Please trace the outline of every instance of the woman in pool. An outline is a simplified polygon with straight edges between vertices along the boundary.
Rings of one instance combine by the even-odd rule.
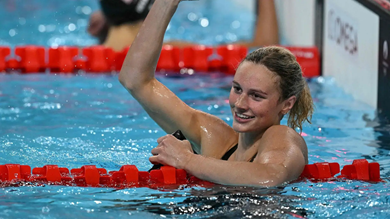
[[[181,141],[169,134],[157,140],[158,146],[152,150],[151,162],[180,168],[201,179],[221,184],[230,185],[274,186],[297,179],[308,161],[306,141],[293,128],[302,128],[302,123],[310,118],[313,110],[313,105],[311,97],[300,67],[292,53],[285,49],[278,47],[266,47],[258,49],[247,56],[238,67],[232,85],[229,100],[233,117],[233,126],[231,127],[218,117],[191,108],[182,101],[172,92],[155,78],[154,74],[161,49],[165,30],[178,5],[181,0],[157,0],[153,5],[126,57],[119,75],[119,80],[123,85],[139,102],[151,117],[168,133],[172,133],[179,129],[189,141]],[[289,112],[288,123],[291,127],[280,125],[280,120]],[[194,155],[193,150],[199,153]]]

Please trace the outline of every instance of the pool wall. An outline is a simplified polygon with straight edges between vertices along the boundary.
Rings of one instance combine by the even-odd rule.
[[[323,5],[323,26],[322,45],[318,45],[322,48],[322,72],[324,76],[330,76],[334,78],[338,85],[358,100],[378,109],[379,113],[385,116],[390,116],[390,103],[389,99],[390,91],[390,78],[389,71],[390,59],[388,53],[390,38],[390,6],[390,2],[386,0],[345,0],[341,1],[335,0],[321,0]]]
[[[278,19],[279,33],[282,46],[283,45],[306,46],[314,46],[315,44],[316,13],[316,0],[307,0],[303,1],[295,0],[296,1],[275,0],[276,7]]]

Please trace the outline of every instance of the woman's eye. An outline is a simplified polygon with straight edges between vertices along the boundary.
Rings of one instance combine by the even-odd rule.
[[[241,90],[241,88],[236,86],[233,86],[234,91],[236,92],[240,92]]]
[[[252,94],[252,96],[256,99],[261,99],[264,97],[258,94]]]

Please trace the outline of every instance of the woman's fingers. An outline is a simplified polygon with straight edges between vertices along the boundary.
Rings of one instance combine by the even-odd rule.
[[[149,157],[149,161],[153,164],[158,164],[161,162],[158,162],[158,157],[156,156],[151,156],[153,157]]]
[[[158,155],[161,149],[157,146],[157,147],[152,149],[151,152],[153,155]]]
[[[178,139],[171,134],[167,134],[167,135],[161,137],[157,139],[157,143],[159,144],[163,143],[164,140],[168,140],[172,138],[173,139],[177,140]]]
[[[154,148],[151,151],[152,154],[154,155],[158,155],[162,149],[161,150],[163,143],[164,145],[163,141],[167,138],[167,134],[166,136],[163,136],[157,139],[157,141],[158,145]]]
[[[169,135],[165,135],[157,139],[157,143],[159,144],[170,135],[168,134]]]
[[[149,161],[153,164],[158,164],[167,165],[166,161],[165,163],[164,160],[161,159],[162,157],[158,155],[153,156],[149,157]]]

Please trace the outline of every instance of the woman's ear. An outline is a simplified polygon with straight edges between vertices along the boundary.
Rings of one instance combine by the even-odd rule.
[[[295,95],[294,95],[283,101],[283,107],[281,111],[283,115],[287,114],[291,109],[294,105],[297,99]]]

